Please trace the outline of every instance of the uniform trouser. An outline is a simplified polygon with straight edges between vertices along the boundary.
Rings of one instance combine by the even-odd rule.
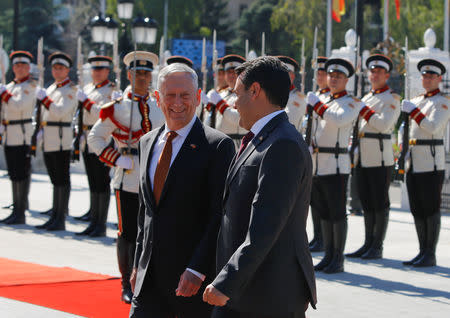
[[[82,153],[89,185],[90,191],[94,193],[99,193],[110,192],[110,178],[109,171],[110,173],[110,168],[100,161],[98,157],[95,153],[89,153],[88,148]]]
[[[354,168],[352,174],[350,177],[350,200],[349,205],[351,210],[360,210],[364,207],[362,207],[360,195],[358,185],[358,181],[359,170],[355,168],[355,170]]]
[[[139,199],[138,194],[121,190],[115,189],[116,203],[118,218],[119,236],[131,243],[135,243],[137,235],[137,221],[139,209]]]
[[[31,171],[31,162],[30,145],[22,145],[20,146],[5,146],[4,148],[7,167],[9,176],[12,181],[21,181],[29,178]]]
[[[337,174],[335,175],[314,176],[312,182],[311,203],[311,207],[317,209],[320,215],[321,219],[335,223],[347,218],[346,217],[347,185],[349,174]]]
[[[391,180],[392,166],[386,167],[358,167],[357,182],[361,203],[365,213],[369,213],[377,211],[382,211],[390,207],[389,192],[389,188]]]
[[[443,170],[419,173],[414,173],[410,170],[406,176],[406,182],[411,212],[415,218],[424,219],[437,213],[440,213],[441,199],[441,193],[445,175],[445,171]]]
[[[51,181],[54,186],[70,186],[70,161],[71,155],[70,150],[65,150],[61,151],[49,152],[44,152],[44,161]]]

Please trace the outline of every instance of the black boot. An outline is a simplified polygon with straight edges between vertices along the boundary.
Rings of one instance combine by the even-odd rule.
[[[41,212],[41,214],[50,214],[50,217],[48,221],[43,224],[35,226],[38,229],[45,229],[54,221],[56,214],[55,212],[57,207],[57,191],[55,186],[53,186],[53,189],[52,208],[45,212]]]
[[[26,189],[26,180],[22,180],[20,181],[13,181],[13,196],[14,206],[13,211],[10,218],[5,221],[6,224],[25,224],[25,216],[26,198],[27,194]]]
[[[321,227],[324,246],[325,253],[323,258],[322,259],[318,264],[313,267],[317,271],[323,270],[332,261],[333,251],[333,225],[331,221],[329,220],[321,220],[320,223],[321,223]]]
[[[436,266],[436,248],[439,236],[441,220],[440,222],[440,213],[435,213],[435,214],[426,218],[426,241],[425,250],[423,255],[420,259],[413,263],[413,267],[425,267]]]
[[[26,199],[25,210],[29,210],[29,196],[31,181],[31,175],[26,178],[25,180],[25,184],[24,188],[26,193],[25,201]]]
[[[96,226],[94,230],[89,234],[89,236],[94,237],[102,237],[106,236],[106,225],[108,212],[109,208],[110,198],[110,193],[108,192],[104,192],[102,193],[97,193],[97,204],[98,216]]]
[[[15,185],[15,181],[12,181],[11,179],[11,188],[13,200],[13,202],[10,206],[12,207],[12,211],[9,215],[9,216],[1,220],[0,219],[0,223],[7,223],[10,219],[14,218],[15,214],[15,204],[18,198],[17,195]]]
[[[122,284],[121,299],[123,302],[130,304],[132,300],[133,294],[131,289],[130,278],[131,273],[133,264],[133,260],[130,256],[132,252],[134,253],[133,244],[125,240],[123,237],[119,236],[117,239],[117,253],[119,269],[121,273]]]
[[[364,217],[365,231],[365,240],[363,246],[354,252],[352,253],[345,254],[346,257],[353,258],[361,257],[370,247],[372,243],[373,239],[374,228],[375,222],[375,215],[374,211],[369,211],[371,212],[365,212],[363,216]]]
[[[344,252],[347,233],[347,219],[344,219],[333,224],[333,247],[334,245],[333,254],[333,258],[331,262],[328,266],[323,269],[323,272],[329,274],[343,272],[344,270]]]
[[[412,265],[417,261],[423,256],[425,251],[426,237],[426,230],[427,232],[425,219],[419,218],[414,218],[414,221],[419,243],[419,254],[415,256],[412,260],[403,262],[403,265]]]
[[[95,229],[97,225],[99,215],[98,208],[98,193],[92,193],[91,191],[90,196],[90,211],[89,209],[90,217],[90,223],[88,227],[83,231],[78,233],[75,234],[77,235],[90,235]]]
[[[84,214],[81,216],[74,217],[74,219],[82,221],[87,221],[85,222],[91,221],[92,215],[92,210],[94,203],[95,198],[94,197],[97,193],[90,192],[90,207],[88,211]]]
[[[57,195],[57,202],[56,211],[53,212],[55,215],[54,221],[47,226],[46,230],[51,231],[56,231],[65,230],[65,221],[68,210],[68,206],[70,194],[70,185],[66,185],[64,186],[57,186],[55,187]]]
[[[41,212],[38,212],[43,215],[51,215],[53,212],[53,207],[45,211]]]
[[[323,243],[321,227],[320,218],[319,212],[315,209],[311,207],[312,223],[313,221],[314,236],[312,240],[309,244],[309,250],[312,252],[319,252],[323,251]]]
[[[383,244],[386,234],[389,218],[389,208],[383,210],[375,212],[375,216],[374,239],[368,251],[361,256],[362,259],[378,259],[382,258],[383,252]]]

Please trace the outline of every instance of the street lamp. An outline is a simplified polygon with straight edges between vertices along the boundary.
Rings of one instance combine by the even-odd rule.
[[[105,20],[107,24],[107,31],[105,32],[104,41],[104,42],[109,43],[114,43],[115,39],[117,39],[118,35],[118,22],[117,22],[111,17],[107,17]]]
[[[99,15],[95,16],[91,21],[91,35],[93,42],[98,43],[103,43],[105,38],[105,34],[107,31],[108,25],[106,21],[102,16],[100,13]]]
[[[156,21],[151,18],[139,16],[132,22],[132,31],[135,43],[154,44],[156,41],[157,25]]]
[[[117,4],[118,14],[119,19],[131,19],[133,12],[134,1],[130,0],[119,0]]]

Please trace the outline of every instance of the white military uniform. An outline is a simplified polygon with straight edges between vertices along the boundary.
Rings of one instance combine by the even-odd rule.
[[[6,86],[7,94],[2,102],[2,123],[5,127],[3,138],[4,145],[11,146],[30,145],[31,141],[31,136],[33,131],[32,122],[32,116],[36,101],[35,94],[36,82],[28,76],[27,78],[17,82],[13,81]]]
[[[146,133],[163,125],[165,121],[162,111],[157,105],[155,99],[148,95],[145,97],[143,102],[133,102],[133,117],[131,121],[131,129],[132,135],[131,144],[128,145],[131,109],[131,93],[124,94],[122,98],[112,102],[103,106],[100,113],[100,118],[93,127],[88,137],[88,146],[99,156],[100,160],[111,166],[115,166],[115,163],[121,154],[120,150],[130,146],[133,155],[133,165],[132,169],[126,171],[120,168],[116,168],[113,179],[113,185],[115,189],[120,189],[129,192],[138,193],[139,187],[139,161],[137,155],[137,151],[140,138]],[[109,137],[112,135],[119,149],[115,149],[109,145]]]
[[[88,98],[83,104],[84,109],[83,112],[83,133],[86,138],[89,135],[90,131],[99,118],[100,111],[102,106],[110,102],[112,93],[115,88],[114,84],[108,80],[104,82],[96,85],[94,83],[90,83],[83,88],[84,93],[86,94]],[[89,149],[89,153],[93,153],[93,149]]]
[[[43,136],[43,146],[44,152],[49,152],[65,150],[71,150],[73,135],[72,127],[71,126],[74,114],[78,104],[76,97],[77,87],[68,78],[60,83],[54,83],[48,87],[46,91],[48,97],[41,101],[44,105],[42,116]]]
[[[306,111],[306,104],[305,95],[301,93],[298,89],[292,88],[289,94],[289,98],[285,110],[288,116],[289,122],[294,125],[298,129],[296,130],[301,131],[303,119]]]
[[[443,140],[450,114],[449,107],[450,103],[449,98],[445,96],[437,90],[436,92],[431,92],[427,94],[421,95],[411,100],[417,106],[417,110],[410,113],[410,148],[411,158],[413,165],[413,172],[430,172],[435,170],[445,170],[445,151],[443,145],[414,145],[414,141],[419,140]],[[433,151],[435,155],[433,157]]]
[[[368,108],[367,112],[362,110],[360,124],[360,139],[359,144],[361,167],[369,167],[394,166],[394,159],[392,142],[390,137],[400,114],[400,96],[394,93],[386,86],[385,88],[373,91],[365,95],[362,100]],[[380,145],[380,139],[376,138],[373,134],[381,134],[385,136],[382,140],[382,151]]]
[[[219,94],[222,96],[223,100],[217,104],[216,113],[216,129],[228,135],[234,135],[236,134],[241,135],[245,135],[248,131],[241,127],[239,125],[240,116],[236,108],[234,108],[234,104],[237,98],[236,94],[229,88],[225,89]]]
[[[316,175],[331,175],[339,173],[342,174],[349,174],[351,169],[350,164],[350,158],[346,150],[348,146],[354,123],[359,113],[360,107],[360,100],[349,95],[345,92],[327,96],[322,111],[321,116],[318,120],[317,127],[314,132],[313,138],[315,150],[313,154],[313,168]],[[344,153],[339,153],[337,161],[334,153],[326,153],[320,152],[321,148],[336,148],[337,144],[339,149]]]

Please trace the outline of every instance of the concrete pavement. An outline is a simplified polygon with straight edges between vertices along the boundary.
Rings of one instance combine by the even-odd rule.
[[[450,312],[450,218],[449,214],[442,216],[442,225],[437,254],[438,266],[433,268],[419,269],[402,266],[401,261],[410,259],[418,253],[418,245],[411,214],[400,209],[400,192],[398,187],[391,187],[392,207],[390,221],[385,243],[384,259],[367,262],[346,259],[345,273],[330,275],[317,273],[318,295],[317,310],[308,309],[307,316],[311,318],[332,317],[447,317]],[[33,179],[30,196],[30,210],[27,214],[27,224],[18,226],[0,225],[0,256],[13,259],[53,266],[69,266],[81,270],[119,276],[116,260],[114,238],[117,232],[113,223],[117,221],[114,196],[111,197],[107,238],[91,239],[75,236],[74,232],[82,231],[88,224],[76,221],[71,216],[82,215],[88,208],[89,200],[87,180],[83,174],[72,174],[72,189],[67,227],[67,231],[51,233],[36,229],[32,226],[45,222],[47,218],[37,212],[49,209],[51,202],[52,189],[47,175],[33,174]],[[0,317],[76,317],[69,314],[0,297]],[[346,252],[355,251],[363,242],[363,218],[359,216],[350,216]],[[5,170],[0,170],[0,205],[5,205],[11,202],[10,183]],[[322,253],[314,253],[314,262],[316,263],[322,258]],[[0,210],[0,218],[6,217],[10,210]],[[312,225],[308,222],[308,233],[312,234]],[[119,299],[120,293],[119,289],[116,295]]]

